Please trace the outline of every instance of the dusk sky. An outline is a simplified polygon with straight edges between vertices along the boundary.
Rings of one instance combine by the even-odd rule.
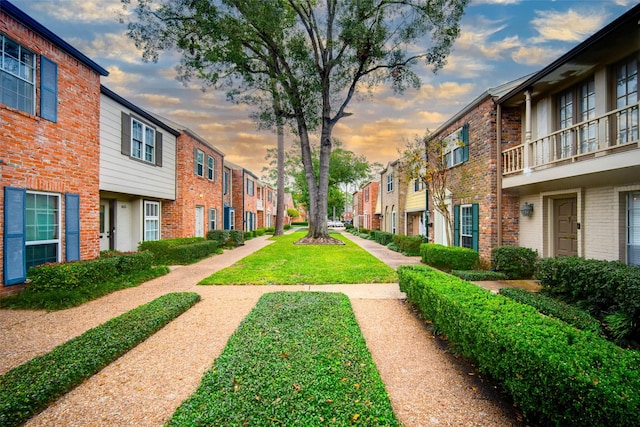
[[[448,64],[435,75],[423,65],[416,69],[423,77],[422,88],[397,95],[388,87],[379,86],[372,97],[362,97],[352,100],[349,110],[355,115],[340,120],[333,135],[342,141],[345,148],[385,165],[396,158],[405,140],[424,134],[427,128],[433,130],[489,88],[497,86],[541,69],[635,5],[635,0],[532,1],[528,0],[472,0],[461,22],[461,33],[448,60]],[[250,107],[227,102],[224,91],[202,91],[199,82],[194,81],[187,87],[176,80],[175,66],[179,60],[178,52],[162,54],[158,63],[144,63],[131,40],[126,37],[126,26],[118,21],[124,12],[120,0],[9,0],[15,5],[109,71],[110,75],[102,78],[102,84],[140,107],[161,115],[190,128],[225,153],[226,159],[242,166],[261,176],[267,148],[275,146],[275,135],[268,131],[258,131],[256,125],[249,117]]]

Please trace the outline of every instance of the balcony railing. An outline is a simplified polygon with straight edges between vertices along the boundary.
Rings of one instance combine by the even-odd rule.
[[[639,103],[631,106],[615,110],[603,115],[554,132],[539,139],[531,141],[526,148],[530,151],[525,153],[525,143],[502,151],[502,166],[503,176],[519,173],[526,169],[534,170],[568,162],[575,162],[589,157],[605,155],[621,146],[629,146],[635,143],[640,149],[639,132]]]

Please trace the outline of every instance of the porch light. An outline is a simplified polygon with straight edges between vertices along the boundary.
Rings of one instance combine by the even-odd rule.
[[[522,207],[520,211],[521,211],[522,215],[528,217],[532,215],[534,206],[532,203],[529,203],[525,202]]]

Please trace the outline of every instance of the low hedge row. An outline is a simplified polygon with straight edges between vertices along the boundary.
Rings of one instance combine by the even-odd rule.
[[[423,238],[420,236],[393,235],[392,240],[399,248],[400,252],[408,256],[420,256],[420,247],[424,242]]]
[[[464,280],[471,281],[486,281],[507,280],[507,275],[501,272],[485,270],[453,270],[449,273]]]
[[[571,257],[558,257],[554,258],[545,258],[538,261],[535,275],[542,285],[544,290],[553,296],[579,306],[606,324],[609,334],[616,339],[629,339],[640,341],[640,267],[627,265],[617,261],[609,261]]]
[[[95,284],[104,283],[122,275],[128,274],[138,271],[150,269],[154,262],[154,256],[148,252],[138,252],[140,253],[110,254],[93,260],[43,264],[29,269],[28,276],[30,280],[28,287],[31,291],[38,292],[56,290],[69,290],[78,288],[87,284]]]
[[[454,345],[459,352],[477,363],[480,370],[500,382],[521,409],[526,418],[542,425],[582,426],[589,425],[625,426],[637,424],[640,416],[640,353],[623,349],[589,332],[579,330],[559,320],[543,316],[534,308],[491,293],[458,278],[421,266],[401,266],[398,270],[401,289]]]
[[[35,358],[9,371],[0,377],[0,426],[16,426],[23,423],[36,413],[61,396],[75,387],[150,336],[199,301],[200,297],[197,293],[173,293],[165,295],[110,320],[55,348],[50,352]]]
[[[445,246],[440,244],[428,243],[423,243],[420,247],[420,254],[422,258],[422,262],[428,265],[445,270],[472,270],[478,264],[479,258],[479,253],[471,249],[454,246]]]
[[[219,246],[219,242],[212,240],[206,240],[201,237],[190,237],[186,238],[167,239],[155,241],[145,241],[138,244],[138,251],[148,251],[154,254],[156,263],[168,265],[177,264],[187,264],[192,263],[200,259],[218,252]]]
[[[499,293],[518,302],[529,305],[535,308],[543,314],[557,318],[579,329],[586,330],[598,335],[602,335],[601,325],[599,321],[588,313],[573,306],[558,300],[536,292],[530,292],[524,289],[514,288],[501,288]]]
[[[393,241],[393,236],[395,236],[391,233],[378,230],[371,230],[369,234],[373,239],[375,241],[380,244],[384,246],[386,246]]]

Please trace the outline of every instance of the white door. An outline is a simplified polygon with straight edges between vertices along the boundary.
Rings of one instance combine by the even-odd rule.
[[[109,201],[100,201],[100,213],[99,211],[100,219],[100,251],[105,251],[110,249],[111,234],[111,222],[109,206]]]
[[[205,222],[204,221],[204,207],[202,206],[196,206],[196,223],[195,236],[198,237],[203,237],[205,236],[204,229]]]

